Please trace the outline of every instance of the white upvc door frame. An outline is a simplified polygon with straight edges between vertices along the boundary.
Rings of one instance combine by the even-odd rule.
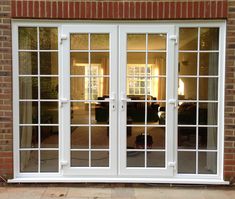
[[[174,105],[169,103],[169,99],[176,99],[173,85],[174,87],[175,71],[171,69],[174,68],[174,56],[176,39],[175,32],[175,26],[167,24],[168,25],[120,25],[119,28],[119,68],[119,91],[120,95],[119,100],[119,127],[118,131],[119,139],[119,161],[119,176],[154,177],[173,176],[174,172],[174,168],[175,160],[173,155],[174,153],[174,136],[175,126],[171,124],[174,119],[174,113],[176,109]],[[127,100],[123,100],[123,98],[127,98],[126,78],[127,52],[127,33],[134,34],[144,34],[149,33],[160,34],[162,33],[167,35],[166,50],[167,48],[166,55],[166,110],[165,139],[165,167],[161,167],[157,168],[156,167],[150,168],[126,167],[127,161],[126,153],[127,143],[126,137],[127,105]]]
[[[109,167],[71,167],[70,165],[71,158],[70,149],[71,135],[70,120],[71,116],[70,107],[70,102],[65,104],[61,108],[61,127],[62,138],[61,155],[61,165],[62,175],[67,176],[75,175],[78,176],[103,176],[116,175],[117,173],[117,132],[117,99],[108,101],[110,102],[109,111]],[[110,94],[112,93],[114,97],[117,96],[117,50],[116,46],[117,38],[117,26],[113,25],[62,25],[61,29],[62,33],[61,35],[63,40],[62,49],[63,54],[62,58],[61,79],[61,99],[70,99],[70,34],[75,33],[108,33],[110,36],[110,57],[109,61],[110,67]]]

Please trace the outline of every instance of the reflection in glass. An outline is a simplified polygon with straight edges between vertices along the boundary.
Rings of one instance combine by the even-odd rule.
[[[179,106],[178,111],[178,124],[189,124],[191,125],[196,124],[196,103],[190,102],[184,102]]]
[[[198,169],[198,173],[201,174],[217,174],[217,153],[215,152],[199,152],[198,155],[198,164],[199,162]]]
[[[19,43],[19,49],[22,50],[22,49],[27,50],[36,50],[37,48],[37,28],[35,27],[19,27],[19,41],[18,39]]]
[[[70,107],[71,113],[71,124],[88,124],[89,122],[89,104],[84,102],[71,102],[71,109]]]
[[[195,78],[188,78],[182,77],[178,79],[178,91],[179,99],[184,100],[196,100],[197,94],[197,79]]]
[[[166,98],[166,78],[164,77],[154,77],[150,78],[147,78],[147,87],[148,95],[150,95],[150,100],[165,100]],[[156,103],[151,103],[153,104],[149,104],[153,110],[158,108]]]
[[[84,52],[71,52],[70,55],[70,71],[71,75],[89,75],[89,68],[88,53]]]
[[[146,48],[146,35],[144,34],[127,34],[127,50],[145,50]]]
[[[41,99],[58,99],[58,77],[40,77],[40,95]]]
[[[90,40],[91,50],[108,50],[109,48],[109,34],[90,34]]]
[[[200,50],[218,50],[219,46],[219,28],[200,28]]]
[[[92,103],[91,106],[91,123],[94,124],[109,124],[109,102],[95,102],[97,103]]]
[[[147,73],[148,77],[150,75],[155,76],[162,75],[166,75],[166,53],[162,52],[156,52],[158,53],[153,52],[155,53],[148,53],[148,75]]]
[[[178,69],[179,75],[197,75],[197,53],[187,53],[183,52],[185,53],[179,53],[179,60]]]
[[[88,167],[89,165],[89,152],[87,151],[71,151],[71,167]]]
[[[141,149],[145,148],[145,128],[143,127],[127,127],[127,132],[126,136],[127,144],[127,149]]]
[[[84,127],[81,126],[77,127],[71,127],[71,148],[76,149],[82,149],[87,148],[85,149],[89,148],[89,127]]]
[[[57,50],[58,48],[58,30],[57,28],[45,27],[40,27],[39,30],[40,36],[39,34],[40,38],[40,49],[43,50]]]
[[[40,74],[45,75],[57,75],[58,73],[58,53],[56,52],[40,52]]]
[[[38,127],[36,126],[21,126],[20,129],[20,148],[37,148],[38,146]]]
[[[127,124],[145,124],[145,102],[128,102],[127,105]]]
[[[41,124],[58,124],[58,103],[56,102],[41,102]]]
[[[154,152],[150,151],[152,152],[147,152],[147,167],[165,167],[165,152]]]
[[[182,50],[197,50],[198,40],[198,28],[180,28],[179,33],[179,49]]]
[[[31,150],[27,151],[20,151],[20,172],[38,172],[38,152],[37,150],[33,151],[29,151]]]
[[[199,81],[199,100],[218,100],[218,78],[200,78]]]
[[[220,54],[216,53],[200,53],[200,75],[207,75],[211,76],[214,75],[218,75],[218,55]]]
[[[38,102],[20,102],[20,124],[37,124],[38,122]]]
[[[91,154],[91,167],[109,167],[109,152],[107,151],[92,151]]]
[[[41,135],[40,133],[41,137],[40,139],[41,141],[41,148],[58,148],[58,127],[56,126],[42,126],[40,127],[41,131]]]
[[[44,150],[42,151],[41,149],[40,154],[41,159],[40,164],[40,171],[43,172],[58,172],[58,153],[57,149],[56,151],[48,151]]]
[[[199,124],[202,125],[217,125],[218,111],[218,103],[199,103]]]
[[[19,74],[22,75],[34,75],[38,74],[38,59],[37,52],[19,52]]]
[[[127,74],[131,73],[129,72],[128,71],[128,67],[132,66],[136,66],[134,67],[138,69],[135,70],[139,69],[136,67],[140,66],[138,67],[146,67],[146,55],[147,54],[138,52],[132,53],[134,52],[131,52],[127,53]],[[144,72],[146,71],[139,71],[140,72],[141,72],[143,76],[144,74]],[[136,72],[138,76],[138,71],[135,72],[135,74]]]
[[[70,37],[70,42],[71,50],[88,50],[88,34],[71,34]]]
[[[91,127],[91,148],[94,149],[108,149],[109,147],[109,127],[104,127],[94,126],[96,127]]]
[[[109,75],[109,53],[107,52],[98,52],[92,53],[91,51],[91,70],[90,74],[93,75]]]
[[[178,148],[183,149],[195,149],[196,147],[196,128],[192,127],[178,127]]]
[[[20,99],[37,99],[38,97],[38,78],[36,77],[19,77],[19,91]]]
[[[163,127],[147,127],[147,135],[151,136],[150,137],[149,142],[149,144],[151,139],[152,141],[152,145],[147,144],[149,145],[148,148],[157,149],[165,149],[165,128]]]
[[[71,100],[81,100],[90,99],[88,98],[89,96],[89,88],[87,87],[89,84],[89,78],[79,77],[71,77],[70,80],[70,90]],[[84,86],[87,85],[86,87]]]
[[[109,96],[109,78],[107,77],[94,77],[90,78],[90,99],[93,100],[98,100],[99,97],[108,96]]]
[[[199,127],[198,132],[198,146],[199,144],[198,148],[200,149],[215,150],[217,149],[217,128],[215,127]]]
[[[196,172],[196,152],[180,151],[178,153],[178,173],[182,173],[195,174]]]
[[[166,50],[166,36],[167,38],[166,34],[148,34],[148,50]]]
[[[145,165],[145,153],[140,151],[127,151],[127,167],[144,167]]]

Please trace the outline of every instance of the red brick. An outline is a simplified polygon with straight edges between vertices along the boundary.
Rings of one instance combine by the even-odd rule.
[[[186,2],[182,2],[181,5],[181,10],[182,14],[181,12],[181,18],[185,18],[183,19],[187,18],[187,3]]]
[[[68,17],[68,13],[69,15],[68,11],[69,7],[68,6],[68,2],[64,2],[63,5],[63,18],[67,19]]]
[[[23,16],[27,16],[27,10],[28,12],[27,5],[28,1],[23,1]]]
[[[98,2],[98,14],[97,15],[99,16],[96,16],[100,19],[101,19],[103,15],[102,16],[103,11],[102,6],[102,2]]]
[[[50,18],[51,16],[51,2],[48,2],[47,0],[46,5],[46,18]]]
[[[170,15],[170,6],[169,2],[165,2],[164,14],[164,18],[169,19]]]
[[[75,6],[75,2],[69,2],[69,18],[75,18],[74,7]]]
[[[211,3],[208,1],[206,2],[205,3],[205,18],[210,18],[211,7]]]
[[[204,18],[205,16],[205,3],[206,2],[202,1],[201,0],[199,9],[200,17],[200,18]]]
[[[118,17],[119,11],[118,7],[119,9],[118,2],[114,2],[114,18],[117,19]]]
[[[123,17],[123,2],[119,2],[119,10],[118,8],[119,12],[119,17],[117,18],[122,19]]]
[[[21,7],[22,5],[20,1],[17,1],[17,16],[20,17],[22,16],[22,8]]]
[[[108,6],[109,14],[109,18],[113,19],[113,2],[109,2]]]
[[[159,14],[158,3],[159,2],[153,2],[153,18],[156,19],[157,19],[159,15],[157,14]]]
[[[198,2],[194,2],[194,13],[193,18],[199,18],[199,3]]]
[[[39,18],[39,1],[35,1],[34,4],[34,16],[35,18]]]
[[[124,17],[125,19],[129,19],[129,13],[130,15],[129,8],[129,2],[124,2]]]
[[[176,2],[176,18],[181,18],[181,3],[180,2]]]
[[[57,4],[58,8],[58,14],[57,14],[59,19],[62,19],[63,13],[62,2],[58,2]]]
[[[217,17],[220,18],[222,17],[222,1],[218,1],[217,4]]]
[[[135,3],[134,2],[130,2],[130,17],[129,15],[130,19],[134,19],[135,16],[134,15],[135,11],[134,13],[135,9]]]
[[[216,16],[216,1],[212,1],[211,4],[211,18],[213,18],[213,16]]]
[[[14,1],[12,1],[12,10],[11,14],[12,12],[12,17],[16,17],[16,2]]]
[[[40,17],[45,17],[45,2],[44,1],[40,1]]]
[[[28,4],[29,4],[28,7],[29,11],[28,12],[28,16],[31,18],[35,17],[33,15],[33,1],[29,1]]]
[[[103,2],[103,18],[106,19],[108,18],[108,3],[107,2]]]
[[[159,2],[159,10],[158,8],[159,12],[159,16],[158,14],[159,19],[162,19],[163,17],[163,10],[164,8],[163,7],[164,3],[163,2]]]
[[[75,17],[76,19],[80,18],[79,15],[80,14],[79,11],[80,6],[80,2],[75,2]]]
[[[223,4],[222,18],[226,18],[227,16],[227,11],[228,9],[227,4],[228,4],[227,0],[225,0]]]
[[[85,18],[85,10],[86,12],[85,7],[85,2],[80,2],[80,9],[81,13],[80,14],[80,18],[83,18],[81,19]]]
[[[57,8],[58,4],[57,6],[57,2],[52,2],[52,18],[57,18],[58,17]]]
[[[173,19],[175,18],[175,2],[170,2],[170,18]]]
[[[91,5],[91,10],[92,8],[91,14],[91,18],[95,19],[96,17],[97,19],[97,11],[96,10],[97,6],[97,2],[92,2]]]
[[[152,2],[147,2],[147,19],[152,19]]]

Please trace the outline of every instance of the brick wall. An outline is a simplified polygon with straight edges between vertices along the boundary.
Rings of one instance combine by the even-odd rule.
[[[228,9],[227,32],[227,37],[226,68],[225,99],[225,151],[224,170],[225,178],[228,180],[235,182],[235,1],[233,0],[229,0],[228,3]]]
[[[12,151],[12,144],[13,140],[12,131],[12,80],[11,75],[12,77],[11,52],[11,11],[11,2],[7,0],[1,0],[0,3],[0,177],[7,178],[11,176],[13,172],[12,168],[13,164]]]

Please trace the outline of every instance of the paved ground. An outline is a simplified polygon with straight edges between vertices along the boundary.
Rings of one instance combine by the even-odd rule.
[[[235,187],[223,187],[219,186],[217,187],[189,186],[174,186],[174,187],[158,185],[139,185],[135,186],[127,185],[104,185],[106,186],[98,185],[86,185],[63,185],[63,187],[60,185],[28,185],[0,186],[0,199],[235,199]]]

